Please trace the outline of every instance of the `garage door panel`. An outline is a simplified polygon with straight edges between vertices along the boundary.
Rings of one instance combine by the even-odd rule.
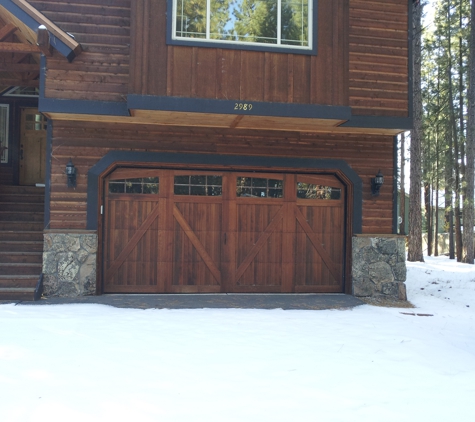
[[[221,236],[222,226],[221,221],[222,207],[221,203],[176,203],[173,212],[175,220],[174,225],[173,286],[201,286],[199,291],[206,291],[205,286],[221,286],[221,271],[220,267],[221,251]]]
[[[146,169],[148,177],[159,174],[152,182],[140,173],[140,168],[129,173],[123,170],[119,177],[113,177],[112,193],[106,193],[104,268],[104,292],[206,293],[223,292],[342,292],[344,287],[345,232],[345,186],[333,176],[296,175],[292,174],[226,173],[161,170]],[[132,175],[135,179],[125,179]]]

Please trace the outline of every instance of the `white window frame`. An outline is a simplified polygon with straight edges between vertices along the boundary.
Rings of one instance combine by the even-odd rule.
[[[314,1],[310,0],[308,6],[308,32],[307,37],[309,46],[300,46],[288,44],[281,44],[281,16],[282,0],[277,0],[278,6],[277,44],[273,44],[256,42],[247,42],[226,40],[210,39],[210,21],[211,10],[210,6],[211,0],[207,0],[206,21],[206,38],[201,38],[181,37],[176,35],[177,4],[177,0],[172,0],[172,7],[173,11],[172,16],[172,27],[171,40],[193,43],[222,44],[223,48],[227,45],[242,46],[244,49],[246,46],[257,47],[262,47],[262,49],[278,49],[312,51],[314,39],[313,33]]]

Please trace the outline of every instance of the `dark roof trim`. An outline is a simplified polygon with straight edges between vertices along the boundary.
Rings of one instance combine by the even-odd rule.
[[[185,112],[229,114],[283,117],[348,120],[351,116],[351,108],[344,106],[335,106],[304,104],[249,101],[207,99],[141,95],[132,94],[127,96],[127,105],[130,110],[136,109],[143,110],[155,110]],[[239,108],[242,104],[252,105],[251,109],[244,110]]]
[[[97,162],[88,172],[87,211],[87,230],[97,230],[98,222],[98,192],[100,176],[114,163],[125,163],[132,165],[136,163],[145,163],[160,166],[160,163],[164,164],[191,165],[239,166],[244,164],[248,167],[255,167],[256,169],[285,168],[293,169],[298,168],[321,170],[339,170],[353,183],[353,202],[352,206],[353,214],[353,234],[362,234],[362,196],[363,182],[356,172],[343,160],[295,158],[222,155],[195,154],[161,153],[129,151],[110,151]]]
[[[412,129],[413,125],[413,119],[408,117],[398,117],[376,116],[352,116],[348,121],[340,125],[340,127],[368,128],[385,129],[393,129],[408,130]]]
[[[38,27],[42,25],[46,26],[50,34],[50,44],[59,52],[68,59],[69,63],[82,51],[80,45],[70,36],[65,32],[61,30],[52,22],[41,14],[40,12],[36,11],[37,15],[36,17],[30,16],[30,14],[12,0],[0,0],[0,5],[4,7],[9,12],[21,21],[33,31],[37,32]],[[34,10],[32,6],[28,4],[28,7]],[[38,15],[42,17],[42,19],[38,19]]]

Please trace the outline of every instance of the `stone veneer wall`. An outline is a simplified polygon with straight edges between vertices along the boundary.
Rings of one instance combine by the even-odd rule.
[[[57,296],[72,297],[96,294],[96,262],[98,243],[97,234],[93,232],[58,233],[53,231],[44,233],[43,271],[44,277],[44,296]]]
[[[384,297],[401,300],[407,300],[405,283],[406,277],[406,266],[405,237],[401,236],[393,236],[375,235],[373,236],[361,236],[353,237],[352,252],[352,269],[353,291],[354,296],[361,297]]]

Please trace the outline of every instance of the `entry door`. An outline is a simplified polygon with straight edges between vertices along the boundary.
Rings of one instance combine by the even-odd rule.
[[[21,111],[20,150],[20,185],[32,185],[45,182],[46,150],[46,120],[44,116],[40,114],[36,108],[23,108]]]
[[[105,182],[104,271],[104,292],[206,293],[221,292],[342,292],[344,288],[345,187],[335,176],[327,176],[175,170],[117,169]]]

